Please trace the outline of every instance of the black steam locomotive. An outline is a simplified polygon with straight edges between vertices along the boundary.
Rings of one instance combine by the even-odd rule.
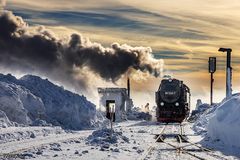
[[[182,81],[175,79],[167,78],[169,79],[164,79],[162,80],[158,90],[156,93],[156,102],[157,106],[156,113],[157,120],[158,122],[169,123],[180,123],[189,116],[190,106],[190,89]]]

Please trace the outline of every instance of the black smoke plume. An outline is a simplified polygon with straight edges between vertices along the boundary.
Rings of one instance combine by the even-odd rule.
[[[139,70],[143,72],[147,72],[157,77],[160,73],[161,67],[161,61],[153,58],[152,59],[151,48],[145,47],[132,47],[126,44],[122,45],[115,43],[109,48],[105,48],[101,44],[93,42],[83,37],[79,34],[72,34],[67,41],[60,39],[50,31],[41,26],[36,28],[30,27],[28,25],[21,17],[15,16],[12,12],[4,11],[0,16],[0,63],[2,66],[25,71],[32,71],[42,73],[53,79],[61,79],[65,82],[76,83],[86,87],[85,83],[86,79],[76,79],[76,74],[80,74],[74,68],[80,69],[86,67],[92,72],[107,81],[116,81],[130,70]]]

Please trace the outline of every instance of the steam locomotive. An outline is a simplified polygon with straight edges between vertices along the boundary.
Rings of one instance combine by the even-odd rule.
[[[191,96],[189,87],[184,84],[183,81],[178,80],[176,79],[168,78],[162,80],[158,90],[156,93],[156,102],[157,106],[156,113],[157,120],[158,122],[167,123],[180,123],[189,116],[190,106],[190,96]]]

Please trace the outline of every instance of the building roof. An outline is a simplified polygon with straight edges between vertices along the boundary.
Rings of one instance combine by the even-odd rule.
[[[126,93],[127,91],[127,89],[125,88],[98,88],[98,93],[105,93],[118,92],[122,92]]]

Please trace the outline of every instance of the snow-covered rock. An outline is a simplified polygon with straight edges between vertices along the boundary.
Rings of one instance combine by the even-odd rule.
[[[216,110],[209,120],[209,123],[207,127],[208,135],[213,139],[218,139],[224,143],[225,145],[230,146],[240,147],[239,132],[240,134],[240,95],[235,95],[228,100],[223,102]]]
[[[79,129],[88,128],[94,126],[97,120],[97,113],[95,105],[87,100],[86,97],[73,93],[64,89],[54,84],[46,79],[42,79],[39,77],[31,75],[27,75],[19,79],[17,79],[13,76],[9,74],[7,75],[0,74],[0,110],[4,111],[9,119],[11,121],[27,125],[32,124],[36,119],[40,119],[44,120],[48,123],[55,125],[59,125],[65,128],[70,129]]]

